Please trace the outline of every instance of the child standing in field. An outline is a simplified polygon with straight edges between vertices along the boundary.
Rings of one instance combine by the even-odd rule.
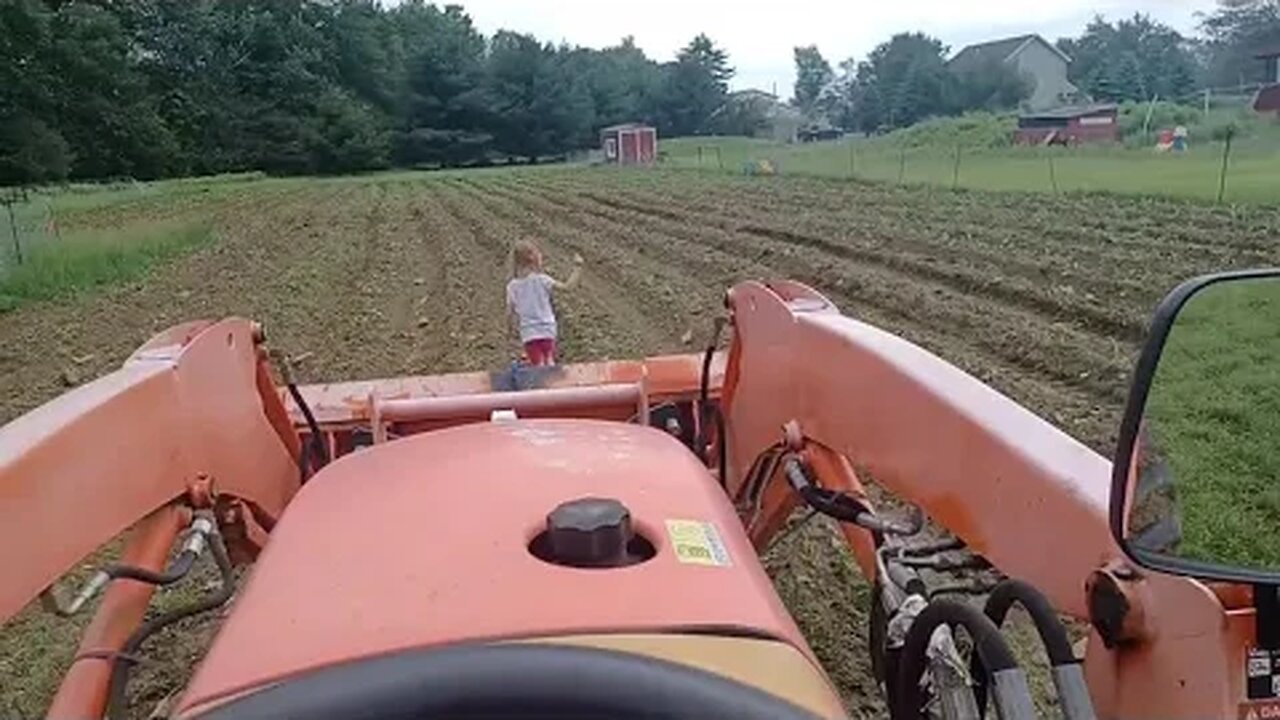
[[[574,267],[568,279],[561,282],[544,273],[542,254],[535,244],[529,241],[518,241],[513,248],[513,276],[506,288],[508,314],[519,335],[528,362],[534,366],[554,365],[556,361],[557,322],[552,301],[552,290],[570,290],[577,286],[584,261],[580,254],[574,256]]]

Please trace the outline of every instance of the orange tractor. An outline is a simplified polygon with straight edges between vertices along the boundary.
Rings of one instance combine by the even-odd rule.
[[[1000,630],[1010,606],[1025,606],[1044,642],[1063,715],[1068,718],[1280,717],[1275,576],[1156,553],[1129,543],[1127,514],[1145,493],[1133,447],[1161,349],[1182,308],[1205,287],[1276,281],[1262,272],[1200,279],[1179,288],[1161,308],[1138,371],[1115,465],[960,369],[900,338],[845,316],[822,295],[801,284],[745,282],[726,294],[727,350],[714,338],[703,354],[544,368],[296,386],[256,325],[242,319],[187,323],[160,334],[136,351],[118,371],[67,393],[0,429],[0,547],[5,547],[0,619],[8,619],[36,598],[64,616],[97,607],[48,714],[59,719],[116,716],[127,706],[129,676],[155,632],[178,620],[235,602],[173,712],[181,718],[382,717],[834,718],[845,714],[838,694],[776,594],[757,556],[800,510],[835,518],[874,594],[869,633],[875,670],[894,718],[1034,718],[1027,679]],[[211,556],[223,582],[192,606],[148,617],[154,588],[184,581],[201,556]],[[121,557],[79,588],[59,586],[62,574],[130,527]],[[1062,615],[1088,621],[1088,641],[1071,645]],[[242,587],[231,575],[236,563],[254,564]],[[863,483],[872,479],[885,492],[877,508]],[[964,574],[976,569],[995,579],[985,585]]]

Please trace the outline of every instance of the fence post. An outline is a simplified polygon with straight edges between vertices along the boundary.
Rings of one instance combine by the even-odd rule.
[[[47,206],[49,217],[49,225],[52,229],[55,237],[60,243],[62,239],[54,202],[51,197],[47,204]]]
[[[957,189],[959,180],[962,154],[962,146],[957,144],[955,152],[955,156],[953,172],[953,179],[952,190]]]
[[[719,170],[724,171],[724,165],[722,155],[722,149],[720,146],[716,146],[715,149],[718,165]]]
[[[1234,127],[1228,127],[1224,147],[1217,198],[1217,205],[1223,202],[1225,195],[1226,182],[1229,164],[1229,160],[1234,132]]]
[[[16,194],[6,194],[2,200],[7,210],[9,218],[15,256],[16,264],[21,265],[24,261],[14,211],[14,205],[17,200]]]
[[[855,146],[851,140],[849,144],[848,173],[849,178],[852,179],[856,173]]]
[[[1153,94],[1148,106],[1144,120],[1143,127],[1143,133],[1144,141],[1149,141],[1150,137],[1150,125],[1154,110],[1154,107],[1159,98],[1159,94]]]
[[[1050,181],[1054,194],[1059,194],[1059,187],[1056,178],[1056,172],[1052,150],[1047,157]]]
[[[703,146],[699,145],[697,148],[698,166],[700,169],[703,165]]]
[[[906,162],[906,149],[905,146],[900,149],[900,160],[898,178],[898,183],[900,184],[904,183]]]

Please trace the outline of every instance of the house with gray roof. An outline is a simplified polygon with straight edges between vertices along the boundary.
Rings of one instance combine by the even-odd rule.
[[[995,64],[1002,64],[1012,67],[1029,78],[1033,84],[1033,91],[1024,104],[1027,109],[1035,111],[1044,110],[1081,100],[1081,93],[1068,79],[1068,70],[1071,60],[1066,54],[1037,34],[1028,34],[965,47],[948,62],[948,67],[959,73],[977,71]]]

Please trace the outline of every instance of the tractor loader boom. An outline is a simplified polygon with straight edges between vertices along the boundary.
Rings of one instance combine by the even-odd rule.
[[[462,485],[433,493],[431,483],[466,483],[465,472],[483,473],[484,504],[542,461],[492,434],[461,426],[512,421],[534,433],[521,442],[547,444],[537,492],[514,491],[508,502],[538,505],[491,514],[495,524],[516,523],[530,544],[564,474],[564,492],[609,491],[610,461],[633,467],[613,492],[627,502],[659,559],[624,569],[685,586],[649,588],[668,597],[694,592],[690,605],[656,610],[592,608],[582,623],[552,609],[521,615],[506,585],[483,620],[419,638],[419,646],[504,638],[705,630],[721,616],[813,674],[799,684],[827,681],[752,560],[733,566],[735,584],[712,585],[668,555],[680,543],[662,523],[682,511],[715,520],[733,556],[767,547],[797,509],[818,496],[857,510],[840,526],[861,571],[879,590],[888,587],[886,549],[913,533],[896,526],[894,502],[877,511],[867,482],[923,512],[935,525],[999,572],[1033,585],[1058,612],[1091,623],[1082,669],[1098,718],[1234,718],[1244,682],[1244,655],[1255,619],[1239,588],[1130,568],[1108,529],[1111,463],[1046,421],[954,366],[899,337],[847,317],[817,291],[794,282],[744,282],[725,296],[733,335],[727,350],[568,366],[277,387],[261,329],[244,319],[191,323],[170,329],[145,344],[116,372],[78,388],[0,429],[0,540],[7,572],[0,594],[0,620],[7,620],[39,595],[56,606],[58,577],[132,525],[127,560],[158,572],[181,526],[210,513],[234,560],[263,562],[197,678],[182,710],[195,716],[229,698],[308,670],[298,648],[281,647],[236,664],[286,607],[289,588],[315,590],[317,619],[330,601],[346,603],[331,623],[377,603],[360,592],[392,592],[400,576],[428,614],[442,577],[376,572],[359,564],[360,553],[339,553],[367,582],[338,588],[299,564],[345,513],[360,513],[358,540],[373,566],[406,552],[447,553],[451,535],[484,557],[494,544],[468,539],[471,525],[437,536],[387,529],[388,547],[378,543],[380,513],[397,513],[394,502],[375,502],[382,472],[408,503],[449,502],[433,524],[456,522],[453,513],[478,512]],[[107,707],[111,665],[146,608],[151,589],[131,580],[111,581],[50,714],[100,717]],[[392,651],[392,646],[351,630],[348,645],[312,637],[331,663]],[[638,423],[671,437],[598,432],[599,443],[623,443],[613,456],[585,439],[601,423]],[[556,574],[521,555],[510,571],[557,598]],[[447,479],[431,473],[440,453],[484,454],[488,446],[499,456],[470,464],[450,459]],[[664,477],[647,496],[641,487],[647,463]],[[683,443],[694,455],[676,458],[662,447]],[[734,587],[748,598],[737,601],[710,590]],[[467,566],[443,563],[435,571],[465,574]],[[574,468],[591,468],[596,485],[574,475]],[[442,543],[418,549],[410,541]]]

